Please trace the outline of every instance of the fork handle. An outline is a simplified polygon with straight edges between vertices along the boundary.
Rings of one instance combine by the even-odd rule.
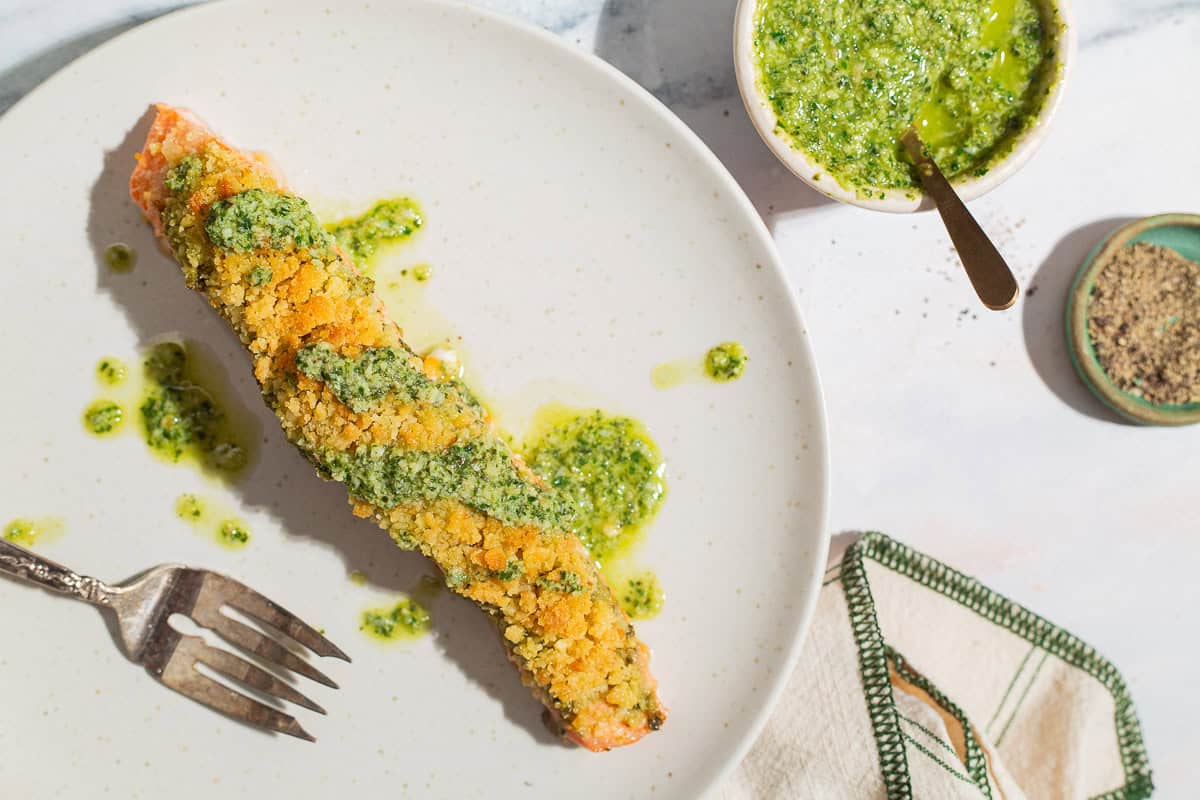
[[[112,590],[102,582],[94,578],[78,574],[52,561],[0,538],[0,572],[6,573],[58,592],[71,595],[96,605],[108,605],[113,594]]]

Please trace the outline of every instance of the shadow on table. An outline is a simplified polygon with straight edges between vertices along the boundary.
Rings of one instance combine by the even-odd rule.
[[[1118,226],[1131,220],[1127,218],[1111,218],[1087,224],[1065,235],[1056,245],[1030,281],[1022,307],[1022,319],[1025,344],[1030,360],[1041,379],[1060,400],[1080,413],[1107,422],[1130,424],[1109,409],[1087,389],[1076,374],[1067,347],[1065,335],[1065,303],[1076,274],[1086,256],[1096,244]]]
[[[864,531],[856,530],[846,530],[832,535],[829,544],[826,565],[826,571],[841,563],[846,551],[859,539],[864,535]]]
[[[797,179],[770,153],[757,134],[740,100],[733,63],[733,23],[736,0],[607,0],[601,14],[595,45],[596,53],[650,91],[691,127],[726,166],[769,224],[773,217],[828,205],[834,202]]]
[[[261,434],[258,460],[230,487],[247,506],[269,510],[289,537],[316,539],[339,555],[347,573],[360,570],[377,589],[392,593],[413,591],[421,576],[437,573],[432,564],[417,553],[400,551],[378,526],[350,515],[344,486],[321,480],[310,465],[286,439],[277,420],[264,404],[250,369],[250,360],[229,325],[210,308],[202,295],[185,287],[178,265],[161,250],[129,195],[128,180],[154,114],[149,109],[116,148],[106,153],[102,170],[92,189],[87,234],[95,256],[97,290],[122,310],[143,344],[167,334],[198,343],[226,368],[231,407],[250,418]],[[541,705],[532,698],[508,662],[493,625],[472,603],[442,590],[432,601],[435,643],[463,673],[501,703],[507,717],[547,746],[561,742],[541,722]],[[138,255],[133,271],[115,273],[104,263],[104,250],[115,241],[128,243]],[[296,587],[296,591],[318,596],[338,587]],[[241,578],[253,586],[253,574]],[[275,599],[288,606],[288,596]]]

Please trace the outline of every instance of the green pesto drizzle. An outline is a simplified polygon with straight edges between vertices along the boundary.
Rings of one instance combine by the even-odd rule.
[[[493,571],[493,575],[499,580],[504,581],[510,581],[522,576],[524,573],[524,565],[518,558],[509,558],[504,568],[500,570]]]
[[[228,426],[225,414],[214,401],[210,392],[194,380],[189,373],[188,353],[184,345],[177,342],[163,342],[150,349],[144,364],[146,378],[151,387],[140,409],[145,440],[152,449],[171,461],[177,462],[186,455],[196,456],[202,465],[224,474],[238,473],[248,461],[245,445],[235,439]]]
[[[203,502],[197,495],[191,494],[184,494],[177,499],[175,508],[176,514],[179,518],[189,522],[196,522],[204,517],[206,510]]]
[[[424,452],[380,445],[360,448],[352,452],[318,449],[306,444],[300,444],[320,470],[330,478],[345,483],[353,496],[382,508],[392,508],[406,502],[453,499],[511,525],[538,524],[547,527],[560,527],[567,521],[569,509],[559,497],[538,487],[520,475],[506,446],[496,440],[483,439],[456,444],[441,452]]]
[[[98,380],[103,384],[113,386],[123,383],[127,376],[127,367],[121,360],[110,357],[106,357],[101,360],[97,366],[96,372]]]
[[[218,540],[227,547],[238,549],[247,545],[250,540],[250,533],[245,524],[235,519],[229,519],[221,522],[218,528]]]
[[[213,246],[240,252],[247,252],[255,250],[324,249],[332,243],[330,237],[321,226],[305,200],[298,197],[257,189],[250,189],[211,204],[205,229]]]
[[[460,588],[464,586],[469,582],[470,578],[469,574],[464,570],[460,568],[452,568],[445,574],[445,580],[446,586],[452,589]]]
[[[136,263],[136,252],[127,245],[120,243],[110,244],[105,250],[104,255],[105,264],[114,272],[129,272]]]
[[[122,424],[124,417],[124,409],[114,401],[103,399],[94,402],[88,406],[83,415],[84,423],[87,430],[96,435],[101,436],[109,434],[117,430]]]
[[[249,543],[251,538],[248,526],[241,520],[229,514],[218,505],[191,493],[178,496],[175,505],[176,516],[201,531],[212,536],[217,543],[229,549],[241,549]]]
[[[393,607],[368,610],[361,614],[360,630],[375,638],[387,641],[416,638],[428,632],[431,626],[431,619],[429,613],[421,604],[410,598],[402,598]]]
[[[248,278],[250,285],[257,287],[262,286],[270,282],[273,276],[272,270],[268,267],[260,265],[251,269]]]
[[[65,524],[61,518],[54,516],[48,516],[35,519],[31,518],[17,518],[10,521],[3,527],[3,538],[18,545],[29,548],[35,546],[38,542],[54,538],[62,534],[65,529]]]
[[[393,394],[405,401],[417,400],[437,407],[445,401],[445,386],[427,377],[413,362],[409,354],[396,348],[366,348],[358,358],[349,358],[338,354],[329,344],[321,343],[300,348],[296,355],[296,364],[299,371],[310,378],[323,381],[338,400],[358,413],[366,412],[386,396]]]
[[[625,580],[619,594],[619,599],[622,607],[631,619],[640,620],[652,618],[660,612],[663,606],[665,595],[654,572],[645,571]]]
[[[632,542],[638,532],[657,512],[665,493],[664,466],[656,447],[639,424],[630,418],[612,416],[597,411],[568,419],[545,432],[526,452],[529,465],[571,509],[570,525],[597,561],[604,561]]]
[[[719,382],[727,382],[739,378],[743,373],[749,358],[743,346],[736,342],[725,342],[714,347],[707,352],[705,359],[705,373],[711,378]]]
[[[189,193],[194,190],[202,175],[203,167],[200,157],[190,153],[168,170],[164,178],[164,184],[170,193],[177,196]]]
[[[414,234],[423,224],[423,215],[417,203],[409,198],[400,197],[379,201],[364,214],[329,225],[326,229],[355,261],[365,264],[383,247],[401,242]]]
[[[188,154],[168,170],[164,181],[168,192],[161,216],[164,233],[179,263],[188,286],[201,290],[213,263],[214,250],[241,252],[265,248],[280,251],[307,248],[315,260],[326,262],[333,273],[344,279],[356,294],[369,296],[374,290],[374,282],[343,263],[331,249],[335,240],[322,228],[306,202],[295,196],[259,189],[251,189],[213,203],[201,226],[196,224],[190,201],[211,163],[219,163],[214,154],[205,152],[204,157]],[[263,286],[272,279],[269,268],[259,267],[248,271],[246,279],[251,286]]]
[[[189,155],[167,170],[164,181],[165,187],[169,193],[165,199],[161,216],[164,234],[181,267],[187,286],[199,289],[200,270],[208,263],[212,247],[205,237],[195,233],[190,225],[186,224],[191,218],[191,210],[187,201],[197,186],[203,171],[201,159],[195,155]]]
[[[537,581],[537,585],[544,589],[565,594],[578,594],[582,592],[583,588],[580,576],[570,570],[560,569],[550,575],[540,577]]]

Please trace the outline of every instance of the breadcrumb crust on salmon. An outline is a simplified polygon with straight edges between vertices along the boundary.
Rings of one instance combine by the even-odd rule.
[[[436,405],[391,396],[362,414],[341,403],[326,384],[296,370],[296,354],[300,348],[324,342],[346,357],[356,357],[368,348],[395,347],[406,353],[413,367],[438,380],[437,368],[409,351],[367,279],[357,273],[344,251],[294,248],[240,252],[215,246],[204,229],[211,204],[254,188],[282,192],[281,181],[265,159],[232,149],[189,113],[161,104],[131,180],[131,194],[155,229],[171,247],[190,287],[199,291],[233,327],[252,356],[254,374],[291,442],[346,452],[365,445],[387,445],[413,451],[439,452],[459,442],[497,437],[484,411],[475,404],[458,401]],[[469,577],[447,583],[453,591],[474,601],[490,614],[524,682],[544,701],[567,736],[594,751],[627,744],[660,727],[665,718],[648,665],[650,655],[578,538],[566,532],[532,525],[511,525],[452,499],[410,502],[387,508],[351,496],[354,514],[377,521],[403,547],[416,547],[448,575]],[[166,187],[167,172],[186,158],[198,159],[198,178],[182,198]],[[524,481],[540,486],[539,480],[514,453],[512,461]],[[566,570],[580,577],[580,586],[569,589],[554,580]],[[270,279],[253,281],[250,274],[263,275],[268,268]]]

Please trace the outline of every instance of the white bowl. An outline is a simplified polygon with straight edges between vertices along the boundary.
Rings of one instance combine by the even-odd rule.
[[[757,131],[776,157],[793,173],[822,194],[839,201],[869,209],[899,213],[933,209],[933,203],[920,189],[868,188],[858,190],[842,186],[830,173],[827,167],[813,159],[787,136],[777,129],[777,118],[769,102],[760,89],[753,45],[755,13],[759,0],[739,0],[734,27],[734,56],[738,85],[744,104]],[[1035,120],[1023,131],[1008,153],[995,163],[981,176],[962,176],[951,181],[962,200],[970,200],[981,196],[1002,183],[1024,165],[1043,141],[1062,96],[1076,49],[1076,39],[1069,0],[1037,0],[1046,11],[1045,17],[1052,20],[1051,33],[1054,48],[1052,68],[1057,74]]]

